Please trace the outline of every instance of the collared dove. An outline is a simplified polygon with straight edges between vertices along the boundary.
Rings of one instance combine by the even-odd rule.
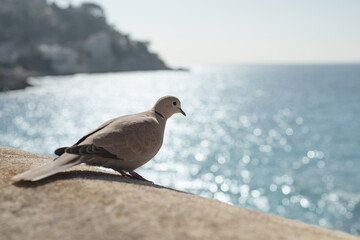
[[[181,108],[181,104],[178,98],[171,96],[165,96],[158,100],[152,109],[140,113],[122,116],[115,118],[104,123],[96,129],[86,135],[71,147],[65,147],[54,150],[58,157],[51,162],[47,164],[24,172],[13,177],[14,180],[36,181],[42,179],[79,164],[84,163],[88,165],[98,166],[110,168],[120,173],[124,176],[150,182],[135,172],[134,170],[143,165],[153,158],[162,146],[165,127],[167,119],[176,113],[181,113],[186,116],[185,112]]]

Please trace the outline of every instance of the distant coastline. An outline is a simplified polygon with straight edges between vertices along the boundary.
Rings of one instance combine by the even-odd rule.
[[[156,53],[149,52],[149,42],[132,40],[130,36],[122,33],[107,23],[106,17],[103,10],[99,5],[91,3],[85,3],[79,6],[69,6],[65,8],[58,7],[55,3],[48,4],[46,0],[0,0],[0,29],[2,33],[0,37],[0,91],[24,88],[28,86],[27,78],[31,76],[58,75],[65,75],[79,73],[93,73],[150,70],[171,70]]]

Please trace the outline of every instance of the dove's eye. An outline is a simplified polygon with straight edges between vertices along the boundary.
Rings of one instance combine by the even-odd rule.
[[[173,105],[176,106],[178,104],[175,102],[173,102]]]

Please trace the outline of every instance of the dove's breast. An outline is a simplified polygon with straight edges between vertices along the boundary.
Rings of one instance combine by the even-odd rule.
[[[131,125],[128,129],[126,129],[124,133],[126,136],[122,142],[119,142],[118,148],[119,152],[118,151],[119,156],[123,154],[122,147],[126,146],[126,148],[130,150],[136,157],[143,158],[152,158],[159,150],[162,144],[163,140],[163,132],[156,120],[152,119],[147,119],[140,123],[135,124]]]

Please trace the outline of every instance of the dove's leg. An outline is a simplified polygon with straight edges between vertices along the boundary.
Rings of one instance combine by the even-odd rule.
[[[132,178],[132,175],[131,175],[127,173],[123,170],[117,170],[123,177],[127,177]]]
[[[135,179],[147,182],[153,184],[153,182],[148,180],[144,178],[140,175],[137,173],[133,171],[128,171],[128,173],[124,170],[116,168],[111,168],[114,170],[118,172],[124,177],[131,178],[131,179]]]
[[[137,173],[133,171],[129,171],[129,175],[130,174],[132,178],[144,181],[149,183],[154,184],[153,182],[146,179]]]

